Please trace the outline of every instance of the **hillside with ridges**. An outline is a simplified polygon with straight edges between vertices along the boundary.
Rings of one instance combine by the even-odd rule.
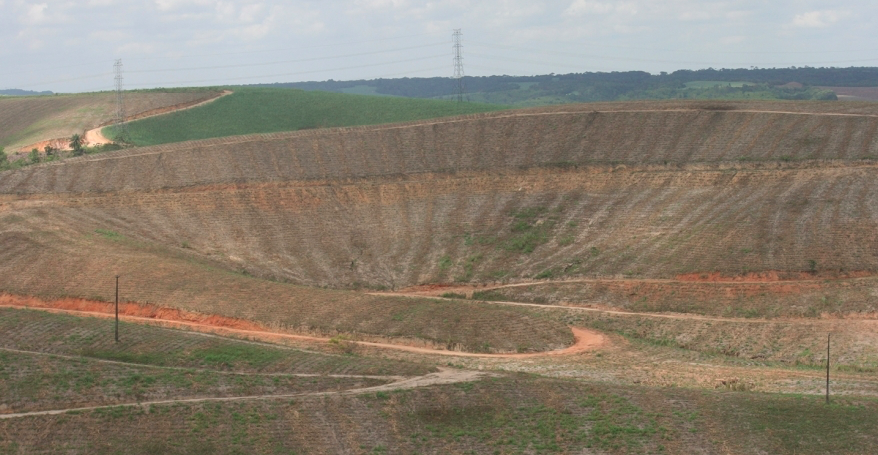
[[[474,302],[456,302],[436,299],[375,296],[356,292],[309,288],[255,278],[243,270],[232,267],[225,268],[215,260],[195,257],[182,248],[130,237],[108,229],[86,211],[63,208],[45,209],[37,208],[0,216],[0,258],[4,272],[0,292],[52,299],[74,297],[102,302],[112,301],[114,293],[113,275],[123,275],[123,301],[177,308],[206,315],[217,315],[255,322],[265,327],[286,332],[331,337],[339,335],[368,340],[392,340],[409,344],[446,349],[488,352],[518,352],[560,349],[574,342],[570,331],[565,325],[525,308],[483,307]]]
[[[660,164],[689,164],[703,162],[827,159],[857,160],[878,158],[878,109],[870,104],[854,104],[850,113],[822,110],[825,104],[812,104],[813,112],[796,112],[808,106],[783,103],[714,105],[693,103],[638,104],[622,105],[583,105],[510,111],[390,125],[312,130],[212,139],[131,149],[29,168],[17,173],[4,175],[0,185],[0,193],[97,192],[169,188],[220,183],[352,178],[435,172],[495,170],[503,168],[605,164],[645,165]]]
[[[854,113],[828,112],[836,104],[750,103],[705,104],[667,102],[568,106],[487,114],[403,124],[245,136],[125,150],[49,164],[4,174],[0,184],[6,209],[38,205],[92,225],[173,248],[188,245],[187,252],[262,277],[308,285],[339,287],[377,286],[395,288],[430,282],[482,282],[498,280],[587,276],[672,277],[678,274],[711,271],[733,274],[766,271],[878,271],[876,168],[878,119],[871,104],[853,104]]]

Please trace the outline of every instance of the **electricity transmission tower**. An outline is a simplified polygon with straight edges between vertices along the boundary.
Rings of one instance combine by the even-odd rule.
[[[128,139],[128,129],[124,119],[126,119],[123,96],[122,59],[116,59],[114,66],[116,99],[116,125],[118,138],[124,141]]]
[[[464,75],[462,51],[461,38],[462,34],[461,29],[455,29],[453,34],[454,66],[454,78],[456,81],[456,91],[455,89],[456,97],[458,102],[463,102],[465,97],[466,89],[464,81]]]

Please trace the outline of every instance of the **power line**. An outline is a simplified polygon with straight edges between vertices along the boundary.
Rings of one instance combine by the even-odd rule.
[[[455,91],[458,103],[463,102],[465,94],[464,74],[463,63],[461,38],[462,34],[461,29],[455,29],[453,34],[454,66],[454,77],[456,80],[456,89]]]
[[[444,43],[432,43],[430,44],[378,51],[341,55],[292,60],[276,61],[270,62],[254,63],[223,65],[198,67],[176,68],[170,68],[151,70],[144,70],[128,71],[132,74],[137,73],[147,73],[168,72],[194,70],[236,68],[243,67],[266,66],[281,64],[297,63],[355,57],[378,54],[396,52],[406,50],[417,49],[436,46],[446,44]]]
[[[122,59],[117,59],[114,65],[116,100],[116,122],[117,130],[122,137],[122,140],[125,141],[129,139],[128,132],[127,123],[125,123],[126,118],[123,97],[123,86],[122,63]]]
[[[223,52],[219,53],[179,55],[171,57],[167,56],[155,57],[127,57],[126,61],[157,60],[167,60],[171,58],[192,58],[235,55],[245,54],[250,55],[258,53],[300,51],[302,50],[341,46],[347,46],[387,41],[397,41],[401,39],[412,38],[427,36],[436,36],[441,32],[437,32],[425,33],[359,41],[331,43],[308,46],[302,46],[278,48],[250,50],[234,52]],[[0,73],[0,76],[43,72],[45,70],[50,70],[57,71],[58,65],[48,65],[26,70],[19,70]],[[53,54],[42,55],[43,60],[53,60],[53,57],[58,57],[69,56],[70,52]],[[68,68],[86,66],[94,66],[93,62],[89,63],[67,64],[63,67]],[[239,48],[247,46],[235,46]]]
[[[721,54],[780,54],[784,55],[793,54],[805,54],[809,55],[821,53],[824,54],[837,54],[841,52],[859,52],[878,53],[878,49],[845,50],[843,49],[828,51],[725,51],[680,49],[645,48],[641,47],[600,43],[594,47],[609,48],[614,48],[638,50],[650,52],[674,52],[690,54],[698,53]],[[488,47],[503,48],[517,50],[525,50],[542,53],[552,53],[568,55],[582,55],[578,53],[529,48],[505,44],[486,43],[472,43],[470,45]],[[582,45],[582,43],[576,43],[576,45]]]
[[[697,65],[718,66],[725,65],[748,66],[754,62],[740,63],[727,63],[692,61],[682,61],[611,56],[559,51],[553,51],[542,49],[537,49],[506,45],[499,45],[480,43],[470,43],[471,46],[533,52],[542,55],[551,54],[568,57],[571,56],[590,59],[597,59],[615,61],[629,61],[649,63],[662,63],[680,65]],[[868,59],[844,60],[820,62],[820,65],[840,63],[860,63],[865,62],[878,61],[878,57]],[[501,60],[516,61],[527,63],[534,63],[534,60],[522,60],[511,58],[504,58]],[[498,57],[479,54],[470,54],[485,58],[498,60]],[[554,65],[559,65],[555,62],[549,63],[542,62],[543,64]],[[804,64],[799,62],[800,65]]]
[[[310,49],[314,49],[339,46],[347,46],[387,41],[397,41],[401,39],[428,36],[435,36],[440,32],[434,32],[430,33],[426,33],[368,40],[349,42],[330,43],[308,46],[303,46],[255,50],[251,50],[235,52],[228,52],[205,54],[195,54],[174,56],[174,58],[194,58],[199,57],[222,56],[246,54],[249,55],[257,53],[298,51]],[[169,57],[165,56],[163,57],[140,57],[130,58],[127,60],[151,60],[166,59]]]
[[[318,73],[334,71],[339,71],[372,67],[402,63],[406,63],[440,58],[446,56],[441,54],[412,59],[408,59],[370,64],[305,71],[294,72],[274,74],[259,75],[230,78],[221,78],[185,81],[173,81],[144,84],[143,85],[157,86],[179,84],[185,84],[204,83],[222,81],[230,81],[277,77],[292,76]]]
[[[66,82],[89,79],[104,78],[114,73],[108,73],[104,72],[106,73],[102,73],[85,76],[47,81],[39,82],[30,84],[20,85],[16,84],[20,88],[24,88],[37,87],[46,85]]]

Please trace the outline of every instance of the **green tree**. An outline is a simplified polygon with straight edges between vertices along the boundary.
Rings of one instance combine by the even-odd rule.
[[[9,169],[10,165],[8,158],[5,152],[3,147],[0,147],[0,170],[4,170]]]
[[[74,134],[71,138],[70,146],[73,150],[73,156],[80,156],[84,154],[84,150],[82,146],[82,137],[78,134]]]
[[[35,148],[33,148],[30,153],[29,155],[29,159],[32,164],[36,164],[40,162],[40,158],[39,151]]]

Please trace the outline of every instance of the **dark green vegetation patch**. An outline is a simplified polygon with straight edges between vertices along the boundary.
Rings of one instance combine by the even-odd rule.
[[[235,88],[234,93],[199,107],[129,123],[130,141],[136,145],[143,146],[227,136],[331,127],[356,126],[419,120],[440,117],[493,111],[504,108],[497,105],[416,99],[394,98],[321,92],[307,92],[295,89],[257,88]],[[103,130],[106,137],[114,137],[118,132],[112,127]]]

